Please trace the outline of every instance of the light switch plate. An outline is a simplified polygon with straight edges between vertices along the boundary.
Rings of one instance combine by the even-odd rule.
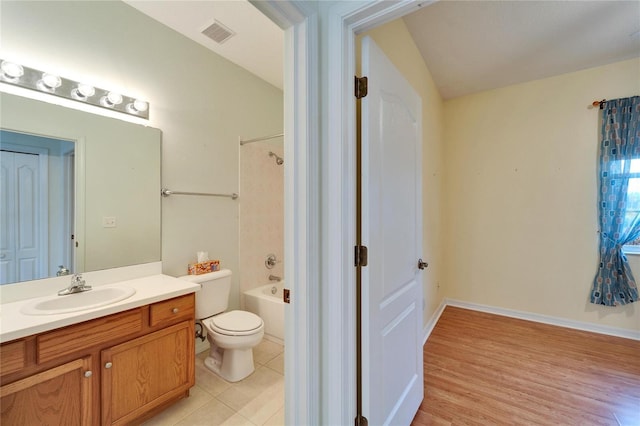
[[[116,223],[116,217],[103,217],[102,222],[102,226],[105,228],[113,228],[117,226]]]

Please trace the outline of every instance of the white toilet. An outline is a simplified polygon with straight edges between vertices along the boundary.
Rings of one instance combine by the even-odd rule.
[[[196,308],[195,317],[201,321],[207,332],[207,338],[210,344],[210,353],[204,362],[206,367],[229,382],[236,382],[250,375],[254,370],[253,353],[252,348],[261,342],[264,334],[264,323],[260,317],[250,312],[236,310],[227,312],[232,271],[224,269],[219,271],[197,275],[187,275],[179,278],[201,284],[201,290],[196,293]]]

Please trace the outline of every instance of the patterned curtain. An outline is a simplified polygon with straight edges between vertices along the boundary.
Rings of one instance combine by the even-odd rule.
[[[602,123],[599,153],[599,187],[600,261],[591,294],[591,303],[612,306],[624,305],[638,300],[638,292],[636,283],[626,257],[622,251],[622,246],[640,238],[640,214],[637,210],[631,211],[627,210],[628,196],[627,192],[630,179],[640,177],[640,95],[635,97],[606,101],[602,109]]]

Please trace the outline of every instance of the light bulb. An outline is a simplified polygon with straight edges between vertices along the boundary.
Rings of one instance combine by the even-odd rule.
[[[100,101],[100,102],[103,106],[110,107],[110,108],[121,103],[123,99],[121,95],[115,92],[108,92],[108,94],[107,95],[102,97]]]
[[[135,113],[139,113],[147,111],[148,107],[148,103],[144,101],[140,100],[135,100],[134,102],[127,105],[127,109],[131,112]]]
[[[2,72],[3,77],[13,80],[17,79],[24,75],[24,68],[20,65],[16,63],[7,61],[2,61],[0,68]]]
[[[133,104],[134,107],[137,111],[142,112],[146,111],[148,108],[148,103],[144,101],[140,100],[135,100]]]
[[[86,101],[87,99],[95,94],[95,89],[93,86],[81,83],[78,83],[77,87],[71,91],[71,96],[75,99],[83,101]]]
[[[85,84],[80,83],[77,88],[78,94],[83,97],[86,98],[93,96],[95,93],[95,89],[93,86]]]
[[[101,104],[104,106],[109,107],[113,107],[121,103],[123,99],[121,95],[115,92],[108,92],[107,95],[106,95],[101,98]]]
[[[110,104],[115,105],[122,103],[123,97],[122,99],[122,95],[119,94],[114,92],[109,92],[106,97],[107,100]]]
[[[54,90],[59,87],[62,83],[62,81],[60,77],[56,75],[48,73],[43,73],[42,77],[41,82],[44,87],[49,90]]]

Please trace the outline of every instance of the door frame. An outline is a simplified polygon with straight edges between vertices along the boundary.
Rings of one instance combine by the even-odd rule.
[[[332,209],[328,211],[327,242],[327,247],[323,254],[323,269],[334,273],[334,278],[323,281],[325,297],[324,306],[340,307],[328,316],[323,316],[321,326],[327,329],[322,353],[324,370],[330,372],[323,390],[327,406],[323,408],[330,417],[323,420],[323,424],[353,424],[356,413],[355,395],[356,391],[355,334],[355,269],[353,265],[353,248],[355,244],[356,128],[356,105],[354,95],[354,84],[356,49],[355,36],[431,4],[433,0],[425,1],[402,0],[395,2],[388,1],[378,2],[338,2],[329,9],[327,59],[328,69],[327,86],[323,92],[327,94],[327,137],[323,146],[327,151],[326,162],[330,164],[341,164],[341,168],[333,168],[326,174],[325,201]],[[342,374],[330,374],[337,371]]]
[[[296,374],[285,374],[285,424],[353,424],[355,417],[355,269],[353,263],[355,240],[355,190],[356,174],[355,151],[355,100],[353,93],[355,66],[355,35],[412,12],[437,0],[362,1],[356,2],[306,2],[302,0],[250,0],[251,3],[285,31],[284,71],[285,139],[284,144],[285,156],[290,159],[285,165],[285,275],[291,288],[292,302],[285,314],[285,371]],[[320,27],[324,28],[322,39]]]
[[[319,357],[320,337],[320,306],[319,302],[320,276],[320,226],[318,180],[319,176],[319,125],[317,118],[319,113],[318,70],[318,15],[313,6],[303,1],[249,0],[253,5],[284,30],[284,155],[287,160],[284,165],[284,215],[285,275],[291,295],[291,303],[285,306],[285,373],[285,416],[285,422],[292,425],[317,424],[321,414],[317,390],[320,386],[320,361]]]

